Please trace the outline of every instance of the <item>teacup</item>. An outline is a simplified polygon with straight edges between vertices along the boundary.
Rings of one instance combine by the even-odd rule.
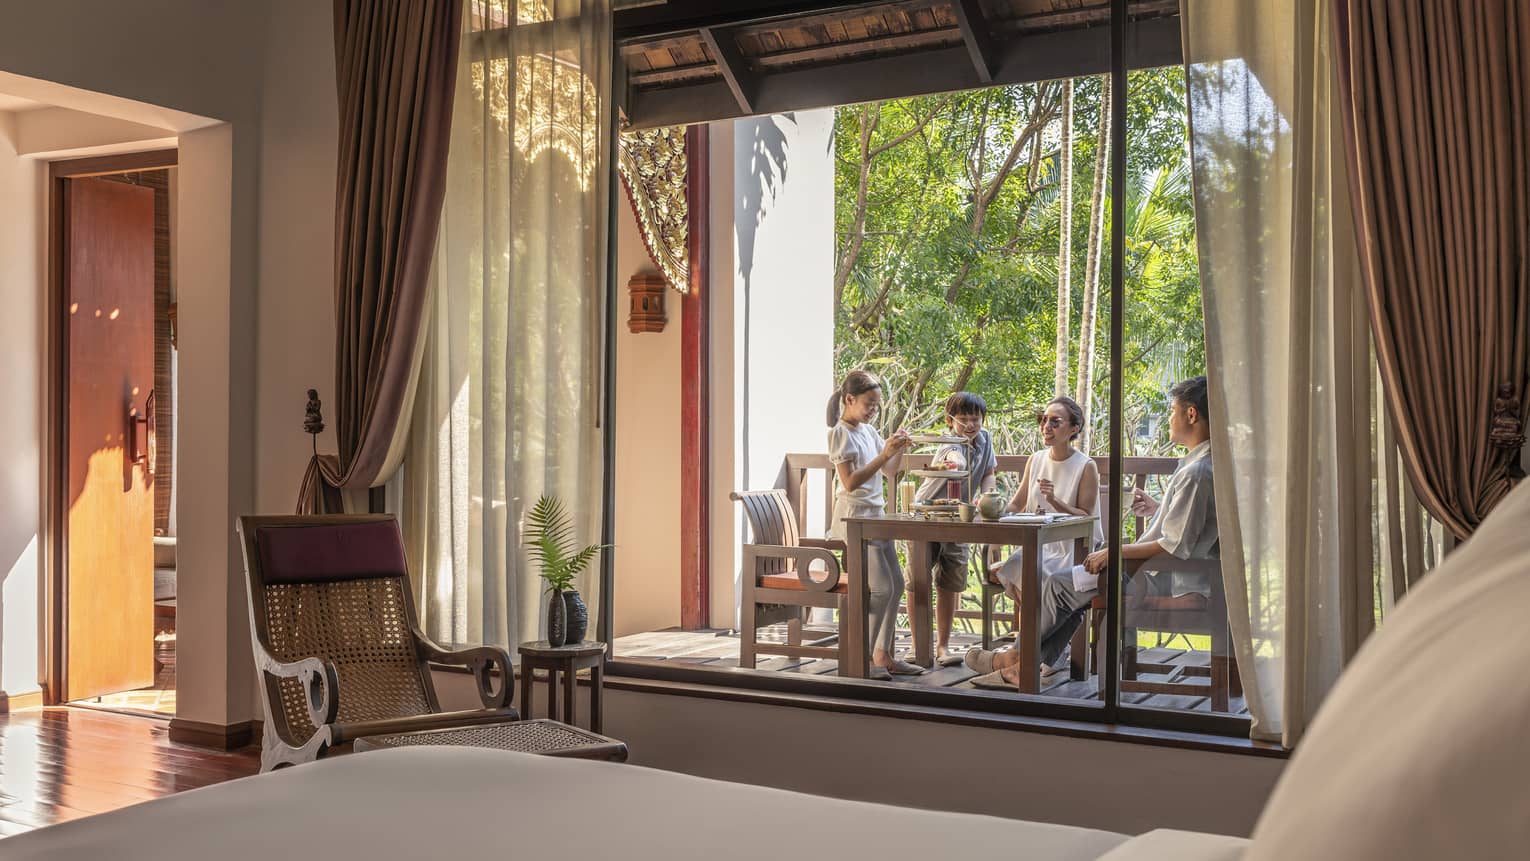
[[[975,519],[976,509],[972,504],[964,502],[959,504],[958,509],[958,515],[961,522],[971,522]]]

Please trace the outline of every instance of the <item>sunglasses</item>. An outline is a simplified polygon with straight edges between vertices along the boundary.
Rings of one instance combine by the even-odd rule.
[[[1059,428],[1065,426],[1065,421],[1062,417],[1048,416],[1044,415],[1037,415],[1038,424],[1044,427]]]

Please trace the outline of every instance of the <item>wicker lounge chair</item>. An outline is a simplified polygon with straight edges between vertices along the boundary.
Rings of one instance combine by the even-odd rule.
[[[450,652],[430,641],[418,629],[399,527],[392,515],[350,516],[245,516],[239,522],[248,590],[253,654],[260,677],[265,719],[261,770],[315,760],[331,747],[363,737],[516,721],[518,714],[511,706],[515,679],[508,651],[491,645]],[[483,708],[442,712],[431,679],[428,662],[469,666],[473,671]]]

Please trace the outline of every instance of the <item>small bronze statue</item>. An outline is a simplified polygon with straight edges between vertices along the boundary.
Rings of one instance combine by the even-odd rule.
[[[1522,431],[1520,416],[1521,402],[1519,398],[1514,396],[1512,383],[1502,383],[1498,388],[1490,434],[1490,440],[1497,448],[1518,449],[1525,445],[1525,437]]]
[[[304,431],[312,436],[316,453],[317,437],[325,428],[321,409],[322,405],[316,389],[308,389],[307,394],[307,402],[303,427]]]
[[[1489,437],[1490,442],[1493,446],[1516,453],[1524,447],[1526,440],[1520,418],[1522,400],[1514,395],[1514,389],[1512,383],[1501,383],[1498,387]],[[1511,478],[1518,480],[1524,478],[1525,474],[1518,457],[1513,457],[1508,470]]]

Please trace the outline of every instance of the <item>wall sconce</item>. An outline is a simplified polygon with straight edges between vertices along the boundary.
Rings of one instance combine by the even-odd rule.
[[[665,310],[665,295],[669,288],[666,280],[661,275],[649,273],[640,273],[629,280],[629,288],[631,300],[629,319],[629,329],[631,333],[662,332],[667,322]]]

